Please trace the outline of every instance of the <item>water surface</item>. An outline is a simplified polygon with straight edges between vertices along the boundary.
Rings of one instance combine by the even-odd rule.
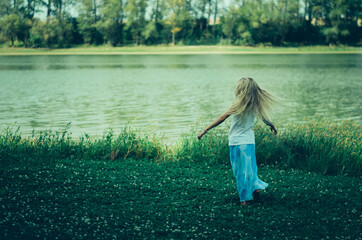
[[[243,76],[253,77],[261,86],[280,98],[272,116],[274,123],[300,122],[307,116],[320,115],[332,120],[355,119],[361,122],[362,54],[311,54],[247,55],[159,55],[77,56],[0,56],[0,123],[3,127],[14,123],[21,126],[21,132],[29,134],[35,129],[62,129],[70,121],[72,136],[79,136],[84,133],[100,136],[107,127],[111,127],[117,132],[129,124],[141,129],[152,128],[165,135],[166,141],[173,142],[183,133],[187,133],[196,122],[206,121],[222,114],[232,102],[236,80]]]

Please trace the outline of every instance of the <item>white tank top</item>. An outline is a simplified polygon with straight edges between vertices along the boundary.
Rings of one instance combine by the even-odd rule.
[[[254,125],[254,122],[255,118],[253,113],[250,113],[249,115],[244,118],[239,117],[241,116],[232,115],[232,120],[229,133],[229,146],[233,145],[248,144],[255,144],[255,138],[254,133],[252,129]]]

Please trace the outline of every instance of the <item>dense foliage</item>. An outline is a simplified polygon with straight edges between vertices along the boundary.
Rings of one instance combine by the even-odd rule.
[[[258,44],[282,46],[308,44],[359,44],[361,39],[361,1],[351,0],[241,0],[231,1],[227,6],[218,0],[82,0],[78,1],[66,0],[43,1],[33,0],[0,0],[0,42],[6,43],[11,46],[40,47],[69,47],[80,44],[110,44],[114,46],[134,45],[175,44],[186,45],[213,44],[254,45]]]

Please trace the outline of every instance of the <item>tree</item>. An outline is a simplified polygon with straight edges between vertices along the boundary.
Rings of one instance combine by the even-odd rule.
[[[218,9],[219,0],[215,0],[214,5],[214,11],[213,26],[213,36],[215,42],[216,40],[216,27],[217,23]]]
[[[200,15],[198,18],[199,26],[199,30],[198,38],[200,41],[203,32],[206,27],[208,23],[206,18],[204,16],[207,6],[210,2],[209,0],[198,0],[198,3],[196,8]]]
[[[44,5],[41,0],[26,0],[26,2],[24,4],[24,17],[26,17],[31,20],[32,20],[37,12],[39,12],[40,11],[36,9],[38,8],[42,5]]]
[[[32,27],[30,30],[30,36],[29,40],[31,48],[32,47],[37,47],[37,48],[45,46],[44,31],[46,23],[38,19],[34,19],[32,26]]]
[[[234,35],[234,32],[233,34],[236,25],[235,25],[237,14],[237,9],[233,6],[231,6],[227,12],[220,18],[222,28],[222,32],[226,35],[228,44],[230,44],[232,43],[232,39]]]
[[[112,46],[115,46],[123,43],[123,39],[124,15],[125,1],[121,0],[103,0],[102,18],[96,25],[97,29],[105,36],[106,40],[110,42]]]
[[[159,37],[159,31],[157,31],[157,24],[155,20],[150,20],[152,21],[149,21],[142,32],[142,35],[146,41],[148,41],[152,43],[157,42],[157,40]]]
[[[165,13],[167,12],[166,1],[164,0],[152,0],[151,2],[150,0],[151,14],[150,19],[143,31],[142,34],[147,43],[161,43],[163,39],[162,38],[162,30],[165,28],[163,20],[162,22]]]
[[[349,38],[351,34],[351,31],[356,31],[356,35],[358,36],[359,31],[357,22],[361,11],[361,6],[357,2],[359,1],[343,0],[335,0],[331,1],[323,1],[322,7],[324,10],[325,24],[323,27],[322,32],[326,39],[326,42],[330,44],[335,44],[341,42],[350,42]],[[351,17],[355,15],[355,18]],[[357,41],[358,37],[355,39]]]
[[[9,14],[11,15],[6,15],[2,18],[1,23],[1,30],[7,40],[11,42],[11,45],[13,48],[15,40],[18,40],[23,42],[26,47],[26,42],[28,37],[28,33],[31,26],[31,22],[27,19],[25,19],[20,16],[16,14]]]
[[[358,44],[362,36],[360,21],[362,17],[362,9],[361,0],[232,0],[230,6],[221,8],[221,0],[83,0],[79,1],[69,0],[0,0],[0,42],[8,41],[11,46],[16,45],[17,41],[35,47],[63,47],[81,43],[92,44],[100,44],[107,42],[114,46],[126,44],[131,42],[135,44],[157,44],[161,43],[184,44],[205,44],[221,42],[226,38],[229,44],[240,45],[252,45],[256,44],[275,45],[312,44]],[[80,7],[76,17],[72,16],[69,9],[78,3]],[[47,17],[45,21],[38,18],[41,7]]]
[[[143,28],[146,24],[145,14],[146,14],[147,1],[145,0],[129,0],[127,5],[125,9],[127,22],[126,23],[126,29],[131,32],[132,37],[136,46],[137,45],[141,42],[140,41],[141,35]]]
[[[103,36],[98,30],[96,26],[99,19],[97,14],[99,6],[99,2],[96,0],[82,0],[81,12],[78,18],[80,32],[82,35],[85,43],[90,44],[99,44],[103,43]]]
[[[170,11],[169,13],[168,20],[168,25],[169,23],[171,27],[172,41],[172,45],[175,45],[175,42],[176,34],[182,30],[181,25],[183,19],[182,14],[183,1],[181,0],[167,0],[167,6]]]
[[[0,17],[2,17],[6,15],[10,15],[12,12],[12,8],[13,10],[11,0],[0,0]]]

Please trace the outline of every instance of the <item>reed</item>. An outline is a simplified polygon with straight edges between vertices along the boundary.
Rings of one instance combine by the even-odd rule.
[[[229,154],[227,132],[225,128],[216,128],[211,131],[200,141],[196,138],[197,129],[203,129],[197,126],[179,140],[175,145],[169,146],[165,145],[160,137],[153,132],[141,133],[141,130],[134,129],[129,126],[124,128],[119,135],[115,135],[113,129],[106,129],[102,137],[93,138],[86,134],[74,139],[69,132],[70,123],[63,130],[59,131],[46,130],[30,136],[21,136],[20,128],[8,127],[1,130],[0,137],[0,159],[2,164],[10,164],[23,160],[29,160],[33,165],[35,161],[54,161],[58,159],[98,159],[114,161],[122,161],[130,158],[134,159],[156,161],[156,162],[171,161],[204,162],[211,164],[229,164]],[[256,141],[256,149],[257,161],[259,165],[274,165],[283,169],[296,168],[328,175],[339,175],[360,176],[362,167],[362,135],[360,123],[353,121],[347,121],[333,122],[326,119],[313,117],[308,119],[303,123],[288,125],[280,129],[278,136],[273,136],[266,127],[258,125],[254,128]]]

